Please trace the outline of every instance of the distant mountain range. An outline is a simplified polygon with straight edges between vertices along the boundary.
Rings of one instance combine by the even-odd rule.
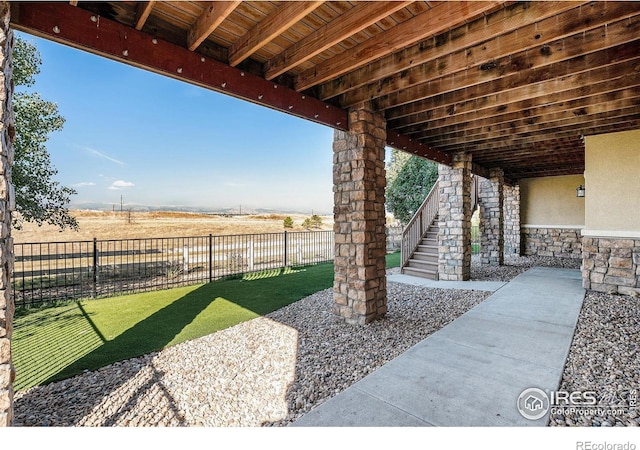
[[[123,210],[130,210],[139,212],[148,211],[164,211],[189,212],[211,214],[231,214],[235,215],[244,214],[250,215],[261,214],[292,214],[309,215],[313,214],[324,215],[329,215],[333,212],[322,211],[298,210],[286,210],[270,208],[251,208],[242,206],[221,208],[179,206],[171,205],[153,206],[137,204],[124,204]],[[109,204],[97,202],[93,203],[71,204],[69,208],[76,210],[120,211],[120,205]]]

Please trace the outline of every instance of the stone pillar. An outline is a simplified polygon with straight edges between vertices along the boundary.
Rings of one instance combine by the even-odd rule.
[[[504,198],[503,202],[504,220],[504,255],[515,255],[519,256],[522,254],[521,237],[520,204],[520,187],[517,183],[511,186],[507,185],[504,186]]]
[[[10,283],[13,266],[13,247],[11,235],[11,212],[13,208],[14,195],[11,183],[11,166],[13,162],[13,140],[15,132],[12,108],[12,63],[13,33],[9,26],[10,16],[10,6],[8,2],[0,2],[0,156],[0,426],[10,426],[13,416],[13,383],[15,375],[11,357],[11,342],[14,306],[10,290]]]
[[[334,263],[334,314],[350,324],[366,324],[384,315],[387,310],[386,271],[385,188],[386,184],[385,167],[386,122],[382,113],[374,111],[370,103],[366,102],[351,109],[349,113],[349,132],[334,131],[333,152],[335,258]]]
[[[453,155],[452,167],[439,165],[439,225],[440,231],[438,236],[439,248],[439,262],[438,271],[440,280],[462,281],[470,279],[471,271],[471,257],[472,253],[471,240],[471,177],[472,159],[471,154],[459,153]]]
[[[489,178],[481,180],[479,186],[480,223],[481,249],[480,256],[481,264],[486,264],[494,266],[503,265],[504,259],[504,217],[503,213],[504,183],[504,173],[502,169],[496,168],[492,168],[489,172]]]

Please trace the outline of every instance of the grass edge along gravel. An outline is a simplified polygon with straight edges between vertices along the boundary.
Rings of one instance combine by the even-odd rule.
[[[119,361],[146,354],[218,331],[269,313],[333,285],[333,263],[310,266],[286,268],[248,274],[210,283],[96,300],[83,300],[64,305],[27,312],[16,317],[12,343],[13,360],[16,370],[15,390],[21,390],[70,377],[87,370],[94,370]],[[387,267],[398,267],[400,259],[399,252],[387,255]]]

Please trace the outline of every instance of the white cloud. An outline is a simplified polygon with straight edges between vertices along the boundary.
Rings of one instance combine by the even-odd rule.
[[[111,190],[119,190],[135,186],[135,184],[131,182],[122,180],[115,180],[109,188]]]
[[[79,187],[94,186],[97,184],[93,182],[80,182],[72,185],[74,186],[72,187]]]
[[[125,165],[125,163],[106,154],[97,150],[87,147],[83,147],[84,150],[89,153],[93,155],[102,159],[104,159],[119,165]]]

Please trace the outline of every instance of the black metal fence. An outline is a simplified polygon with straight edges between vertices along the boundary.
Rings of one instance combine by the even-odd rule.
[[[31,307],[65,300],[92,297],[105,297],[209,282],[223,277],[285,267],[293,265],[307,265],[334,260],[334,235],[333,231],[312,231],[241,235],[109,240],[40,243],[14,243],[15,263],[12,284],[12,293],[16,307]]]

